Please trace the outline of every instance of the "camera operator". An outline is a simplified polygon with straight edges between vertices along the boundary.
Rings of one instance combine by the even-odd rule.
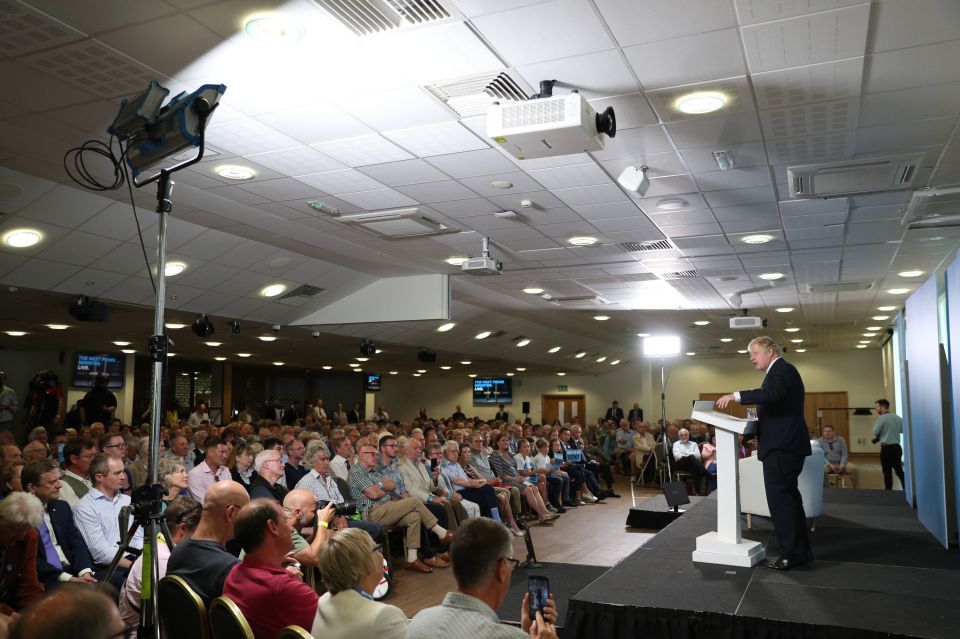
[[[80,406],[81,418],[84,424],[91,424],[95,422],[109,423],[117,406],[117,400],[115,395],[107,389],[108,376],[98,375],[95,379],[93,389],[85,394]]]
[[[311,440],[306,449],[305,460],[312,468],[298,483],[295,488],[309,490],[318,502],[317,507],[322,509],[328,501],[334,504],[344,513],[334,518],[330,525],[333,529],[337,530],[351,527],[363,529],[378,543],[382,540],[383,528],[377,523],[356,519],[347,519],[347,512],[351,515],[357,511],[355,502],[345,500],[340,491],[336,481],[330,474],[330,457],[325,443],[320,440]]]
[[[335,516],[335,505],[328,501],[322,510],[318,511],[318,503],[311,491],[299,488],[290,491],[283,500],[283,512],[292,529],[293,552],[289,556],[303,566],[312,567],[318,565],[319,554],[322,547],[333,533],[330,526]],[[313,537],[309,542],[302,533],[305,528],[314,528]]]

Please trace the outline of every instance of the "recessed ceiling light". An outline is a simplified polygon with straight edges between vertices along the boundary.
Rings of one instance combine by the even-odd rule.
[[[775,238],[773,236],[766,234],[755,234],[753,235],[748,235],[741,238],[741,241],[748,244],[762,244],[767,243],[773,240]]]
[[[451,266],[461,266],[465,261],[469,259],[468,257],[464,256],[451,256],[444,261]]]
[[[860,344],[856,345],[856,348],[860,349],[864,349],[868,347],[867,346],[866,344]]]
[[[272,363],[274,364],[272,365],[278,366],[282,366],[286,363],[282,361],[276,361]]]
[[[413,373],[412,376],[415,377],[420,377],[421,375],[421,373]]]
[[[274,284],[266,287],[261,290],[261,295],[265,297],[275,297],[281,294],[286,290],[286,286],[281,284]]]
[[[606,321],[610,319],[610,317],[606,315],[597,315],[593,316],[593,319],[597,321]]]
[[[621,361],[622,360],[617,359],[610,362],[611,367],[612,366],[618,365]]]
[[[910,289],[906,288],[894,288],[887,291],[890,294],[894,295],[898,295],[908,293]]]
[[[775,309],[777,312],[782,313],[786,313],[793,312],[795,309],[792,307],[780,307]]]
[[[128,346],[132,343],[128,341],[113,341],[113,344],[119,346],[123,347]]]
[[[265,16],[258,16],[248,20],[244,26],[244,32],[250,37],[260,42],[268,44],[289,44],[300,40],[305,32],[304,27],[293,19],[280,15],[269,15]]]
[[[761,279],[770,281],[777,280],[784,278],[784,274],[779,272],[769,272],[767,273],[763,273],[758,276]]]
[[[889,315],[875,315],[877,316],[872,316],[871,319],[875,321],[883,321],[889,319]]]
[[[739,354],[744,354],[748,353],[748,350],[744,349],[740,349],[736,352]]]
[[[597,364],[598,363],[601,363],[605,361],[606,361],[607,357],[605,356],[601,356],[595,360]]]
[[[398,373],[398,371],[389,371],[389,374],[392,375],[397,375]]]
[[[473,362],[469,360],[465,360],[458,362],[462,365],[469,365]]]
[[[796,351],[794,352],[801,353],[805,353],[807,349],[803,348],[798,348],[794,350]]]
[[[559,372],[558,371],[557,376],[561,376],[561,377],[566,375],[566,373],[564,372]]]
[[[548,353],[553,354],[558,352],[563,347],[557,346],[555,346],[548,350]]]
[[[448,365],[443,365],[445,366],[441,366],[439,367],[443,370],[450,370],[452,367]]]
[[[523,372],[527,370],[526,367],[516,367],[516,370],[520,372]]]
[[[450,322],[443,324],[436,329],[439,332],[447,332],[451,330],[456,326],[456,322]]]
[[[323,368],[321,369],[326,370],[331,370],[332,368],[333,367],[329,365],[325,365],[321,367]]]
[[[701,320],[693,322],[695,326],[704,326],[710,324],[710,322],[705,320]]]
[[[43,234],[39,231],[31,229],[14,229],[3,235],[3,243],[13,248],[26,248],[35,245],[41,241]]]
[[[544,293],[544,289],[537,287],[530,287],[522,289],[525,294],[537,295]]]
[[[133,349],[121,349],[121,352],[125,354],[135,354],[137,350]]]
[[[863,344],[867,344],[871,343],[872,340],[859,340],[859,343]]]
[[[170,357],[176,357],[177,355],[177,353],[173,352],[168,352],[167,355],[168,359]]]
[[[237,353],[236,355],[241,358],[248,358],[252,355],[249,353]]]
[[[592,246],[598,242],[597,238],[592,236],[575,236],[568,239],[568,243],[575,246]]]
[[[417,372],[421,374],[428,372],[424,369],[418,369]]]
[[[882,307],[877,307],[877,310],[884,311],[888,312],[896,310],[896,306],[880,306]]]
[[[878,331],[882,330],[882,327],[878,326],[870,326],[866,327],[867,332],[868,331]]]
[[[733,340],[732,338],[726,337],[724,338],[720,338],[720,341],[726,343],[732,342]]]
[[[222,342],[210,341],[209,342],[205,342],[205,345],[212,347],[218,347],[222,345]]]
[[[517,340],[516,346],[521,348],[524,347],[533,341],[529,338],[524,338],[518,341]]]
[[[61,324],[46,324],[47,327],[53,330],[65,330],[69,328],[69,325]]]
[[[899,276],[907,278],[918,277],[924,274],[924,271],[920,270],[907,270],[898,273]]]
[[[186,324],[178,323],[165,323],[165,327],[168,329],[173,330],[178,330],[186,327]]]
[[[185,263],[177,261],[166,263],[164,269],[164,273],[166,277],[172,277],[178,275],[184,271],[188,267]]]
[[[239,181],[252,179],[256,174],[254,170],[248,167],[237,165],[224,165],[216,168],[215,171],[219,176],[226,179]]]
[[[694,356],[697,354],[694,352],[686,352],[685,355],[690,356]]]
[[[862,334],[865,337],[875,337],[877,334],[878,333],[870,332],[866,332]]]
[[[213,358],[216,361],[225,361],[227,358],[223,356],[218,356]]]
[[[651,335],[648,333],[638,333],[635,335],[642,338],[648,337]]]
[[[728,98],[722,93],[714,91],[697,91],[679,97],[674,103],[674,107],[683,113],[696,115],[710,113],[725,107]]]
[[[582,351],[579,351],[575,356],[576,359],[580,359],[586,356],[586,352]]]
[[[369,360],[369,358],[365,357],[356,357],[355,359],[359,362],[365,362]]]
[[[656,206],[658,209],[671,211],[683,209],[685,207],[689,204],[687,200],[677,197],[672,197],[670,198],[664,198],[657,202]]]
[[[497,180],[490,183],[491,188],[504,189],[508,189],[514,187],[513,183],[508,181],[502,180]]]
[[[477,377],[477,374],[475,373],[471,373],[467,375],[469,376],[467,377],[473,378]]]
[[[483,331],[477,334],[476,334],[474,339],[481,340],[485,339],[491,335],[493,333],[490,331]]]
[[[257,337],[258,340],[265,342],[272,342],[277,340],[277,336],[267,335],[262,335]]]
[[[515,376],[515,373],[513,372],[507,372],[506,375],[509,376]]]
[[[789,340],[793,343],[798,344],[803,342],[804,340],[800,338],[797,338]]]
[[[349,363],[348,366],[352,368],[356,368],[360,366],[358,363]]]
[[[784,328],[785,332],[792,333],[798,332],[802,329],[795,327],[790,327],[785,329]]]

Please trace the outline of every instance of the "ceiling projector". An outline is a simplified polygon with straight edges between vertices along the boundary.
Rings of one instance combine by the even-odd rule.
[[[737,330],[747,330],[764,328],[766,324],[765,320],[759,317],[742,315],[744,316],[731,317],[729,320],[729,328]]]
[[[541,97],[524,101],[492,105],[488,111],[487,134],[490,139],[519,160],[566,155],[590,151],[598,151],[604,148],[605,136],[614,137],[616,133],[615,115],[612,106],[599,115],[581,94],[574,92],[566,95]]]
[[[464,273],[477,276],[492,275],[501,274],[504,263],[487,255],[474,258],[470,258],[462,262],[460,270]]]

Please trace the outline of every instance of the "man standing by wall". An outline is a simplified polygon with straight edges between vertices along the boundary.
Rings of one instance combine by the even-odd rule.
[[[722,409],[734,401],[743,404],[755,404],[758,408],[758,456],[763,465],[765,491],[781,554],[778,559],[766,562],[763,566],[776,570],[788,570],[812,559],[802,500],[798,487],[798,478],[803,468],[805,457],[812,453],[803,414],[805,391],[802,379],[796,368],[781,357],[780,347],[769,337],[757,337],[748,344],[750,359],[756,370],[766,372],[760,389],[740,391],[722,396],[717,401],[717,407]]]
[[[880,399],[875,402],[875,409],[879,415],[873,429],[874,441],[879,443],[881,447],[881,464],[885,490],[892,490],[892,473],[896,473],[902,488],[904,487],[904,475],[902,465],[902,448],[900,444],[900,438],[902,430],[902,419],[889,411],[889,401],[885,399]]]
[[[12,430],[14,413],[19,407],[16,392],[11,388],[6,386],[7,376],[5,372],[0,371],[0,430]]]

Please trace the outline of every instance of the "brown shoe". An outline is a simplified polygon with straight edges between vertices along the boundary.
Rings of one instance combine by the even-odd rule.
[[[435,557],[425,558],[421,561],[428,566],[435,568],[443,568],[448,566],[449,564],[441,559],[437,556],[433,556]]]
[[[448,531],[446,535],[440,540],[440,545],[449,545],[453,541],[454,537],[454,532]]]
[[[405,568],[409,571],[418,572],[428,574],[433,572],[432,568],[426,565],[418,559],[418,560],[406,563]]]
[[[435,556],[447,563],[450,563],[450,559],[449,552],[443,552],[441,553],[437,553]]]

